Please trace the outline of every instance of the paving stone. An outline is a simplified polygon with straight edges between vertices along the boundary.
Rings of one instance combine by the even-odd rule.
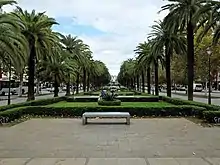
[[[65,158],[67,159],[62,159],[58,162],[54,165],[85,165],[86,161],[86,159],[84,158]]]
[[[180,165],[210,165],[202,159],[200,158],[176,158],[176,159],[179,164]]]
[[[220,165],[220,158],[204,158],[213,165]]]
[[[54,158],[35,158],[31,160],[27,165],[56,165],[56,163],[57,163],[62,159]]]
[[[177,161],[175,159],[171,158],[149,158],[147,159],[150,164],[151,165],[179,165]]]
[[[86,159],[84,158],[34,158],[36,159],[32,159],[27,165],[85,165],[86,161]]]
[[[25,163],[30,159],[26,158],[10,158],[4,159],[4,158],[0,160],[0,165],[25,165]]]
[[[88,164],[89,165],[146,165],[146,163],[145,159],[141,158],[90,158]]]
[[[176,158],[201,157],[219,158],[220,154],[219,150],[220,146],[219,140],[220,134],[219,128],[215,127],[205,128],[191,122],[183,118],[167,118],[165,119],[131,119],[132,123],[130,126],[113,124],[91,124],[83,126],[80,119],[32,119],[9,128],[0,129],[0,158],[86,158],[149,158],[168,158],[172,157]],[[19,138],[11,138],[13,137],[17,137],[19,134]]]

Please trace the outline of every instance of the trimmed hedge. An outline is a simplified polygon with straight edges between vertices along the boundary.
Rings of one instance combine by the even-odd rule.
[[[137,97],[139,96],[129,97],[121,96],[117,96],[116,98],[117,100],[121,100],[121,102],[157,102],[159,101],[159,97],[157,96],[143,96]],[[67,100],[65,101],[70,102],[96,102],[98,101],[98,97],[69,97],[65,99]]]
[[[165,97],[163,96],[161,97],[163,101],[176,105],[192,105],[206,108],[206,110],[210,111],[208,110],[214,111],[218,111],[220,110],[220,106],[216,105],[210,105],[203,103],[192,101],[177,99],[176,98],[174,99],[175,98]]]
[[[159,117],[168,116],[193,116],[199,114],[201,114],[205,109],[201,107],[192,106],[184,105],[180,106],[170,105],[172,106],[156,107],[128,107],[118,106],[120,107],[115,106],[91,107],[56,107],[38,106],[20,107],[12,109],[2,112],[0,112],[0,118],[8,118],[7,122],[13,121],[20,118],[25,115],[42,116],[63,117],[77,117],[81,116],[85,112],[129,112],[131,116],[136,116],[140,117],[147,116]]]
[[[116,98],[120,100],[123,102],[158,102],[159,101],[159,97],[157,96],[143,96],[137,97],[139,96],[130,97],[126,97],[120,96]]]
[[[103,100],[99,100],[98,103],[98,105],[105,106],[120,106],[121,105],[121,101],[120,100],[108,101]]]
[[[97,102],[98,101],[98,97],[69,97],[65,99],[67,100],[65,101],[70,102]]]
[[[86,92],[82,94],[84,95],[95,96],[99,96],[101,94],[98,93],[90,92]]]
[[[3,106],[0,107],[0,112],[8,110],[14,108],[26,106],[38,106],[47,105],[55,103],[66,100],[66,97],[56,97],[58,98],[44,99],[37,100],[24,102],[22,103],[14,104]]]
[[[220,111],[204,111],[203,113],[204,119],[210,123],[220,123]]]

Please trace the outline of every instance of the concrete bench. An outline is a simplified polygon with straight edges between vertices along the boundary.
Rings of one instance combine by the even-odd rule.
[[[85,112],[82,116],[82,121],[83,125],[87,124],[87,119],[90,118],[94,118],[98,117],[105,118],[126,118],[126,124],[129,125],[130,123],[130,114],[127,112]]]

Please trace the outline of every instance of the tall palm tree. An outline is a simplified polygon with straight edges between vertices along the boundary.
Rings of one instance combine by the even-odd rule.
[[[199,23],[198,27],[199,29],[202,25],[203,27],[203,31],[200,32],[198,37],[197,40],[199,43],[205,35],[211,31],[213,32],[213,43],[215,46],[218,42],[220,37],[220,23],[219,25],[220,17],[220,13],[219,11],[220,7],[220,3],[218,3],[211,6],[209,4],[205,5],[208,6],[202,10],[200,10],[200,13],[204,13],[204,11],[208,11],[202,18]]]
[[[162,65],[164,62],[164,58],[162,52],[156,51],[158,52],[152,51],[153,50],[154,50],[156,46],[157,42],[156,40],[151,40],[148,44],[147,46],[151,48],[152,48],[152,50],[146,54],[142,54],[144,55],[140,56],[139,61],[140,65],[143,65],[144,64],[149,67],[152,65],[152,67],[154,68],[155,88],[155,94],[158,95],[159,95],[159,88],[158,73],[159,63],[160,61]]]
[[[63,36],[62,34],[61,38],[61,42],[64,44],[63,49],[66,50],[69,54],[70,52],[71,58],[72,60],[81,61],[83,61],[81,55],[80,55],[81,53],[80,48],[83,42],[81,42],[83,41],[79,39],[76,37],[72,37],[71,35]],[[69,77],[66,85],[67,87],[67,91],[66,95],[69,96],[70,94],[70,79],[71,75],[67,76]]]
[[[165,63],[166,72],[167,92],[167,96],[171,97],[171,76],[170,63],[173,52],[174,51],[178,54],[185,54],[186,52],[186,39],[184,34],[183,33],[179,33],[175,28],[173,32],[171,32],[171,29],[166,29],[166,28],[163,23],[164,22],[158,21],[160,22],[156,22],[156,24],[152,26],[152,31],[149,35],[149,38],[155,40],[155,49],[152,49],[153,53],[159,54],[157,53],[160,52],[165,52]]]
[[[48,56],[47,59],[40,62],[40,66],[39,75],[44,78],[44,81],[47,80],[53,81],[54,85],[54,97],[58,97],[59,87],[62,82],[65,82],[69,81],[69,75],[74,76],[76,76],[76,63],[75,61],[71,59],[71,55],[65,51],[64,51],[58,46],[57,46],[53,48],[51,56]]]
[[[47,17],[44,13],[37,13],[33,10],[30,14],[28,11],[24,11],[20,8],[18,7],[12,14],[15,19],[19,22],[21,32],[26,38],[28,42],[29,51],[28,66],[28,100],[35,100],[34,93],[35,69],[36,60],[41,58],[40,57],[40,56],[48,54],[51,50],[54,43],[58,41],[59,39],[56,33],[52,32],[51,29],[52,25],[57,24],[57,22],[52,18]]]
[[[188,76],[188,100],[193,100],[193,90],[194,70],[194,35],[197,23],[198,23],[201,18],[204,14],[204,12],[199,14],[198,15],[199,11],[205,7],[207,3],[212,4],[216,2],[217,1],[209,0],[167,0],[172,3],[163,6],[161,11],[165,10],[169,10],[169,14],[164,18],[164,22],[167,29],[172,29],[176,26],[177,27],[182,31],[186,31],[187,33],[187,56]],[[203,10],[207,12],[209,11],[205,10]]]
[[[135,51],[136,54],[138,54],[138,57],[137,58],[139,62],[139,66],[142,66],[144,70],[147,68],[147,78],[148,94],[152,93],[151,92],[151,70],[150,65],[149,65],[146,63],[142,63],[142,58],[148,56],[150,52],[151,49],[149,43],[145,42],[144,43],[140,43],[137,47]]]
[[[11,5],[16,4],[18,3],[14,0],[0,0],[0,11],[4,5]]]

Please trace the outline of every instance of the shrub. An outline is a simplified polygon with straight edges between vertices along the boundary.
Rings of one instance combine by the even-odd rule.
[[[120,100],[123,102],[158,102],[159,101],[159,97],[157,96],[146,96],[142,97],[144,96],[137,97],[139,96],[130,97],[126,97],[120,96],[116,98]]]
[[[203,114],[204,119],[210,123],[220,123],[220,111],[204,111]]]
[[[116,98],[117,100],[121,100],[121,102],[157,102],[159,101],[159,97],[157,96],[143,96],[137,97],[139,96],[129,97],[121,96],[117,96]],[[66,101],[69,102],[96,102],[98,101],[98,97],[92,97],[88,96],[90,97],[70,97],[66,98]]]
[[[95,96],[99,96],[100,94],[101,93],[89,92],[84,92],[83,95]]]
[[[105,106],[120,106],[121,105],[121,101],[119,100],[107,101],[103,100],[99,100],[98,103],[98,105]]]
[[[138,91],[134,91],[134,95],[142,95],[142,93]]]
[[[44,99],[36,100],[32,101],[28,101],[23,103],[14,104],[3,106],[0,107],[0,112],[3,111],[14,108],[26,106],[36,106],[47,105],[59,102],[67,99],[65,98],[67,97],[56,97],[58,98]]]
[[[218,111],[220,110],[220,106],[214,105],[210,105],[203,103],[192,101],[177,99],[172,98],[168,97],[163,97],[162,95],[162,100],[173,104],[176,105],[193,105],[206,108],[206,110]]]
[[[69,97],[65,99],[67,100],[65,101],[70,102],[97,102],[98,101],[98,97]]]
[[[193,106],[184,105],[180,106],[170,105],[172,106],[156,107],[125,107],[121,106],[117,107],[112,106],[83,107],[54,107],[40,106],[20,107],[9,110],[8,111],[0,112],[0,118],[9,118],[8,122],[18,119],[25,115],[42,116],[63,117],[72,117],[81,116],[85,112],[128,112],[133,116],[143,117],[144,116],[151,116],[155,117],[160,116],[158,117],[169,116],[192,116],[197,114],[198,113],[202,113],[204,110],[204,108]]]

